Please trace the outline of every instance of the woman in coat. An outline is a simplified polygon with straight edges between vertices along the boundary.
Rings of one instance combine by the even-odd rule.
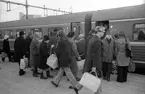
[[[47,77],[51,77],[49,72],[49,68],[51,68],[46,64],[47,60],[48,56],[49,58],[50,52],[50,48],[49,47],[51,46],[48,46],[49,38],[47,35],[45,35],[43,40],[41,44],[40,45],[40,62],[39,67],[42,71],[40,78],[41,79],[47,79]]]
[[[10,51],[9,40],[9,36],[7,35],[4,36],[3,45],[3,50],[7,55],[9,59],[10,61],[11,59]]]
[[[127,80],[127,73],[130,60],[130,57],[127,57],[126,54],[126,49],[125,45],[128,44],[128,48],[131,50],[130,44],[129,43],[129,39],[128,41],[125,35],[125,32],[124,31],[120,31],[119,34],[119,40],[118,38],[115,42],[115,51],[116,55],[117,69],[117,74],[118,72],[117,77],[117,82],[126,82]]]
[[[58,59],[58,64],[60,68],[57,74],[51,82],[55,87],[58,87],[58,85],[60,81],[63,76],[64,72],[71,83],[75,92],[77,93],[75,94],[78,94],[78,89],[79,91],[82,87],[76,80],[70,69],[70,66],[72,54],[71,44],[66,36],[63,31],[59,31],[58,34],[58,38],[59,36],[57,47],[55,51]]]
[[[69,32],[67,36],[69,40],[72,45],[72,47],[71,47],[73,52],[72,55],[71,62],[71,66],[70,67],[73,74],[76,78],[77,80],[81,80],[78,78],[78,65],[76,59],[80,60],[81,59],[78,52],[76,43],[75,43],[73,39],[74,39],[74,37],[75,33],[73,32]]]
[[[38,34],[35,34],[33,39],[30,45],[30,64],[32,65],[33,71],[33,77],[38,77],[38,74],[37,69],[40,61],[39,56],[39,45],[40,47],[39,39],[40,39]]]

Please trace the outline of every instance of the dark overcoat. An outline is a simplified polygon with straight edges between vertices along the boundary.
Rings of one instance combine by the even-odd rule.
[[[42,69],[46,69],[50,67],[46,64],[47,60],[48,56],[49,58],[50,52],[50,46],[48,46],[48,44],[43,41],[42,42],[40,45],[40,61],[39,68]]]
[[[58,63],[59,67],[69,67],[70,65],[72,53],[71,44],[67,39],[60,38],[58,41],[58,44],[56,49],[55,50],[58,60]]]
[[[86,58],[84,66],[84,72],[90,72],[92,67],[96,67],[96,69],[101,69],[102,68],[101,55],[102,49],[101,45],[102,47],[102,43],[99,37],[97,36],[93,36],[90,40],[88,44],[87,52],[86,57]]]
[[[20,62],[20,59],[23,58],[24,55],[26,55],[26,42],[24,38],[24,37],[21,36],[19,37],[15,40],[14,46],[15,54],[15,60],[16,62]]]
[[[9,52],[10,54],[10,50],[9,41],[7,39],[4,39],[3,44],[3,51],[8,54]]]

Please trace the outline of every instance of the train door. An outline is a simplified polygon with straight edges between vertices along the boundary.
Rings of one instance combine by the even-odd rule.
[[[80,26],[80,22],[73,22],[75,23],[71,23],[71,27],[73,32],[75,32],[75,36],[74,40],[78,40],[79,34],[81,33],[80,30],[81,29]]]

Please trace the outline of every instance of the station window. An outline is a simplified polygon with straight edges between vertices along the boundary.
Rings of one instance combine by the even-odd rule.
[[[145,41],[145,23],[141,23],[139,24],[134,24],[133,27],[133,39],[139,41]]]
[[[33,32],[33,36],[34,34],[38,34],[41,40],[43,37],[42,29],[40,28],[34,28],[29,30],[31,31],[29,32]]]

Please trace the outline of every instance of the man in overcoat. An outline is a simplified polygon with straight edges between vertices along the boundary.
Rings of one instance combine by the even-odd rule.
[[[19,63],[19,67],[20,65],[20,59],[24,58],[22,57],[26,55],[26,42],[24,38],[24,34],[25,34],[22,30],[19,34],[19,36],[15,41],[14,46],[15,54],[16,62],[18,62]],[[25,71],[24,70],[19,68],[19,74],[20,76],[25,74]]]

